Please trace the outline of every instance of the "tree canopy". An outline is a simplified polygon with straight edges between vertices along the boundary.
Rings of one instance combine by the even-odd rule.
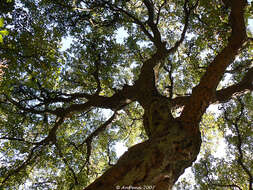
[[[150,188],[158,190],[172,189],[173,185],[178,189],[252,189],[253,179],[252,175],[253,161],[251,157],[253,144],[252,128],[253,114],[253,37],[248,23],[253,14],[253,2],[244,0],[70,0],[15,0],[10,1],[0,0],[0,51],[0,189],[75,189],[96,190],[134,188]],[[218,148],[212,141],[223,137],[228,148],[225,158],[216,158],[213,153]],[[175,185],[178,179],[191,164],[195,177],[195,185],[184,179]],[[129,148],[119,159],[117,156],[117,145],[119,141]],[[219,105],[219,114],[207,110],[210,105]],[[199,154],[199,159],[194,163]]]

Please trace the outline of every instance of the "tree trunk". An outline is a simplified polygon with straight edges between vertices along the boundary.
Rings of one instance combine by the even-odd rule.
[[[150,132],[149,140],[131,147],[126,153],[121,156],[116,165],[112,167],[85,189],[86,190],[124,189],[138,189],[138,188],[142,189],[150,187],[156,190],[162,190],[171,189],[174,184],[187,167],[191,166],[194,161],[195,161],[200,149],[201,141],[200,132],[198,131],[194,134],[187,131],[184,124],[171,116],[165,117],[168,114],[163,107],[164,105],[164,101],[159,101],[157,98],[150,106],[145,108],[145,114],[147,118],[144,118],[144,126],[150,129],[149,134]],[[195,125],[193,128],[199,129]]]

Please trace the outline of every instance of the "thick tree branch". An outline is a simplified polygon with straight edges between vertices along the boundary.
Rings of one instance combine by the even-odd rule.
[[[247,38],[246,37],[246,31],[244,19],[244,11],[246,4],[245,0],[231,0],[231,13],[230,18],[231,22],[232,32],[227,45],[215,58],[212,63],[210,63],[205,74],[201,79],[200,83],[193,89],[192,94],[181,115],[181,120],[188,124],[187,125],[191,126],[195,126],[190,123],[197,123],[200,121],[201,117],[205,111],[212,101],[215,95],[215,91],[225,71],[229,64],[233,61],[235,57],[239,52]],[[198,129],[191,129],[192,131],[196,131]]]
[[[57,108],[53,110],[45,109],[37,109],[28,107],[21,104],[21,103],[14,100],[6,96],[6,99],[20,110],[24,111],[24,112],[43,115],[44,114],[50,114],[65,118],[67,117],[71,117],[72,114],[78,112],[83,112],[93,107],[97,107],[115,110],[121,109],[122,108],[133,101],[136,100],[136,88],[135,86],[131,86],[125,85],[122,90],[119,91],[112,96],[110,97],[99,96],[98,94],[88,95],[84,93],[80,93],[68,94],[62,93],[61,96],[69,96],[69,98],[62,97],[48,98],[42,105],[51,103],[60,102],[66,102],[71,103],[71,101],[80,98],[84,98],[82,97],[88,98],[88,101],[84,103],[76,104],[71,104],[69,107],[65,108]]]
[[[61,110],[62,113],[65,113],[67,117],[69,117],[75,112],[82,112],[93,107],[97,107],[109,109],[113,110],[117,110],[122,108],[133,101],[136,100],[135,87],[131,86],[125,85],[122,90],[119,91],[112,96],[110,97],[106,97],[94,95],[90,100],[85,103],[81,104],[73,104],[69,106],[70,107],[63,109],[62,107],[59,111]]]
[[[89,99],[93,96],[92,95],[85,93],[75,93],[71,94],[65,93],[57,93],[59,94],[55,97],[50,97],[50,96],[46,98],[45,98],[44,102],[45,104],[49,104],[61,102],[68,103],[74,100],[81,98]]]
[[[240,82],[222,89],[221,90],[217,90],[215,94],[216,94],[210,102],[210,104],[216,104],[228,102],[231,98],[231,97],[235,97],[240,96],[243,94],[248,93],[251,91],[253,91],[253,68],[250,68],[243,78]],[[172,103],[171,103],[173,107],[180,107],[186,105],[190,98],[190,96],[180,96],[173,99],[172,98]]]
[[[253,68],[250,68],[246,74],[240,82],[231,86],[228,87],[220,90],[216,92],[216,96],[213,100],[212,102],[219,103],[226,102],[233,96],[239,96],[244,93],[246,93],[250,91],[253,91]]]
[[[237,97],[242,95],[243,94],[248,93],[251,91],[253,91],[253,68],[250,68],[247,72],[243,78],[240,82],[222,89],[215,92],[215,96],[210,100],[210,104],[216,104],[228,102],[231,98],[232,97]],[[172,99],[171,103],[172,107],[180,107],[185,105],[189,102],[190,98],[190,96],[180,96],[173,99]]]
[[[152,90],[153,87],[148,87],[148,84],[152,84],[149,80],[154,80],[152,76],[152,71],[153,61],[158,61],[161,56],[155,55],[151,60],[147,60],[144,64],[139,78],[136,82],[136,86],[125,86],[122,91],[119,91],[111,97],[95,96],[89,100],[93,103],[89,103],[91,105],[103,108],[113,109],[119,108],[120,105],[124,106],[135,100],[139,90],[140,91],[150,89]],[[216,95],[210,100],[210,104],[214,104],[227,102],[233,96],[237,96],[243,93],[246,93],[253,90],[253,84],[252,86],[253,78],[253,68],[250,68],[243,78],[241,82],[217,91],[215,93]],[[174,107],[178,107],[186,105],[190,98],[190,96],[183,96],[181,97],[177,97],[171,100],[171,105]],[[77,109],[82,110],[82,107],[86,107],[85,104],[76,105]],[[74,111],[75,103],[72,107],[68,108],[69,111],[72,110]],[[140,95],[144,95],[147,96],[147,94],[140,93]]]
[[[141,73],[139,74],[139,78],[135,83],[137,99],[142,105],[142,106],[149,105],[153,98],[153,97],[158,95],[159,94],[157,90],[156,85],[158,78],[159,67],[167,56],[166,49],[165,50],[165,45],[164,43],[164,48],[161,49],[154,54],[149,59],[144,62],[142,67],[141,69]]]
[[[249,60],[242,61],[242,63],[237,66],[233,69],[229,70],[226,70],[225,73],[229,73],[232,74],[242,72],[245,70],[250,69],[251,65],[253,65],[253,59],[247,59]]]
[[[183,41],[185,37],[186,32],[188,28],[190,15],[193,10],[197,7],[198,3],[198,0],[192,7],[188,8],[187,7],[190,1],[186,0],[184,6],[185,19],[185,23],[180,39],[176,42],[174,46],[169,49],[166,49],[166,43],[162,42],[161,39],[160,33],[158,29],[156,24],[154,22],[154,6],[151,1],[147,0],[148,1],[144,1],[144,3],[148,9],[149,17],[147,22],[153,32],[155,37],[157,44],[155,43],[156,47],[159,47],[159,51],[152,55],[152,57],[144,62],[141,70],[141,74],[140,74],[135,86],[137,86],[142,89],[146,89],[144,90],[146,91],[142,90],[144,92],[139,91],[139,96],[138,101],[145,107],[144,103],[145,104],[149,104],[150,101],[152,101],[152,97],[157,95],[156,83],[158,78],[159,70],[163,64],[164,60],[169,54],[173,54],[178,48]],[[140,95],[144,95],[144,93],[146,97],[140,97]],[[150,93],[147,92],[147,89],[149,89]],[[146,96],[148,94],[150,96]]]
[[[154,43],[157,48],[160,49],[161,47],[164,48],[162,45],[162,42],[161,35],[157,27],[157,24],[154,23],[155,15],[155,11],[153,2],[149,0],[145,0],[143,1],[146,7],[147,7],[148,13],[148,18],[147,23],[149,27],[150,27],[154,37]]]

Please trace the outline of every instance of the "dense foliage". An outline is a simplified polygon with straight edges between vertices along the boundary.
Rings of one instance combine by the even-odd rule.
[[[232,6],[229,2],[214,0],[65,0],[20,0],[6,1],[0,0],[0,43],[0,68],[2,73],[0,85],[0,189],[83,189],[107,170],[117,163],[117,143],[122,142],[127,148],[144,141],[150,139],[143,126],[143,116],[146,109],[145,100],[135,96],[136,89],[130,88],[136,84],[144,89],[138,93],[149,94],[147,82],[153,75],[146,75],[148,79],[138,82],[144,72],[144,68],[157,52],[168,49],[168,53],[154,70],[159,74],[154,85],[161,95],[171,101],[172,116],[179,117],[193,92],[193,88],[199,84],[210,66],[228,45],[234,33],[242,31],[236,27],[233,27],[234,21]],[[221,76],[217,76],[217,96],[208,101],[208,105],[213,104],[220,104],[220,114],[206,112],[200,122],[203,143],[200,157],[193,167],[196,183],[194,187],[185,179],[175,186],[179,189],[223,189],[252,189],[253,180],[252,175],[253,161],[251,157],[253,140],[252,132],[253,110],[252,98],[253,54],[252,32],[249,28],[248,22],[252,15],[253,3],[248,2],[243,11],[247,37],[237,52],[238,56],[225,67]],[[225,158],[216,158],[212,154],[217,147],[212,145],[214,139],[223,137],[228,148]],[[188,105],[185,109],[192,107]]]

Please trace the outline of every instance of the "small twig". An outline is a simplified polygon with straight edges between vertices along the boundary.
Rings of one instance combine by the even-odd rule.
[[[75,185],[78,185],[79,184],[78,180],[78,176],[77,178],[75,171],[74,170],[70,165],[67,160],[64,156],[61,150],[61,148],[59,144],[57,143],[55,143],[55,145],[59,154],[59,155],[63,161],[66,166],[67,166],[71,173],[74,179],[75,183]]]
[[[91,146],[93,138],[95,138],[97,136],[106,129],[109,124],[113,121],[117,114],[117,112],[113,112],[115,113],[104,123],[100,126],[92,133],[79,145],[77,146],[79,147],[84,146],[82,145],[86,144],[86,149],[87,147],[86,154],[86,162],[84,163],[89,164],[90,160],[91,153],[92,149],[92,144]]]
[[[168,54],[172,54],[176,51],[183,41],[185,37],[187,29],[188,29],[189,25],[190,15],[193,10],[198,6],[199,0],[197,0],[195,4],[191,7],[188,10],[187,5],[189,4],[189,0],[185,0],[184,7],[183,5],[185,16],[185,22],[183,30],[181,34],[181,36],[179,40],[175,43],[175,45],[168,50],[167,51]]]

